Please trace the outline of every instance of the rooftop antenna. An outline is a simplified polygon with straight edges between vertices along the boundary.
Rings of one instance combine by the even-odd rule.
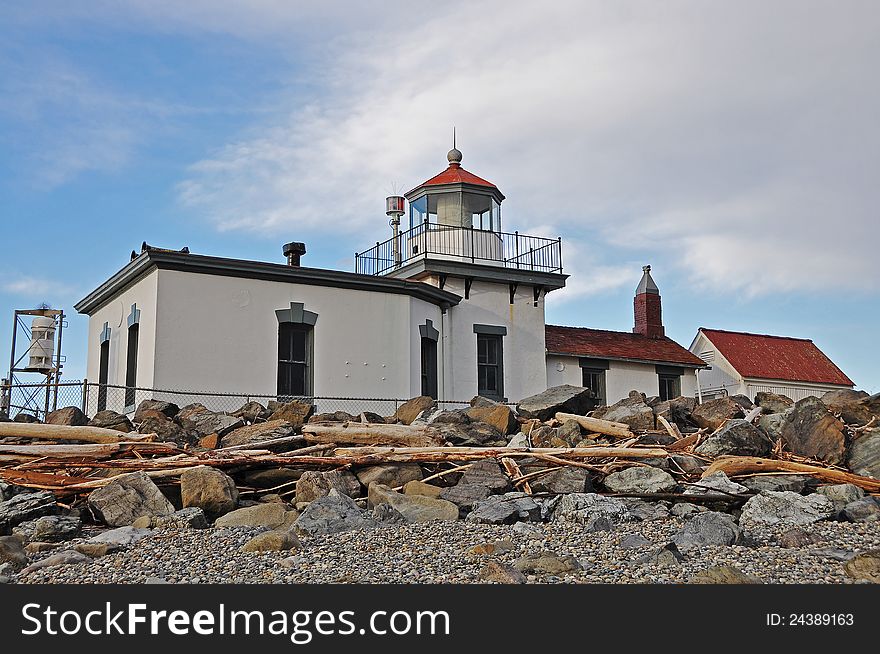
[[[453,149],[457,149],[456,146],[456,128],[457,127],[453,126]]]

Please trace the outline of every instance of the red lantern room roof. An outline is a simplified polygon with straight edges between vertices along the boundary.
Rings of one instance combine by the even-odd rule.
[[[496,185],[462,168],[461,163],[462,153],[455,148],[449,151],[447,157],[449,164],[447,169],[424,182],[407,193],[407,197],[423,187],[459,184],[467,184],[489,188],[494,190],[500,195]]]

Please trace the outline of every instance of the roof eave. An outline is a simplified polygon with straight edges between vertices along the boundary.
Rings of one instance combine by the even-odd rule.
[[[608,356],[603,354],[593,354],[552,351],[548,349],[546,355],[580,358],[589,358],[604,359],[623,362],[640,363],[651,365],[671,365],[696,369],[709,368],[708,364],[687,363],[683,362],[670,360],[650,359],[635,358]]]

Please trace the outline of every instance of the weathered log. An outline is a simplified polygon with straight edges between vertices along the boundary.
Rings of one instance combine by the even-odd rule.
[[[630,438],[634,435],[627,424],[610,421],[568,413],[560,412],[555,414],[555,418],[561,422],[569,420],[575,420],[583,428],[588,431],[621,438]]]
[[[402,461],[408,457],[416,457],[419,461],[423,456],[427,460],[435,456],[443,458],[437,460],[475,460],[483,458],[522,457],[537,455],[547,455],[577,459],[584,458],[650,458],[665,457],[667,454],[665,449],[653,447],[635,447],[592,446],[580,448],[525,448],[449,447],[432,448],[380,447],[337,448],[333,454],[343,458],[358,455],[387,456],[394,461]]]
[[[272,446],[290,443],[302,443],[305,439],[299,435],[280,437],[263,441],[234,445],[215,449],[214,451],[220,452],[242,450],[262,449],[268,446]]]
[[[378,423],[368,424],[357,422],[347,422],[340,425],[315,423],[303,425],[303,437],[307,442],[318,443],[325,443],[329,442],[358,445],[378,445],[416,447],[428,447],[441,445],[444,441],[437,431],[427,426],[417,425],[382,424]]]
[[[522,491],[530,495],[532,492],[531,486],[527,480],[523,480],[523,473],[514,459],[509,457],[502,457],[500,461],[511,480],[516,486],[518,481],[522,480],[521,487]]]
[[[843,471],[795,462],[754,457],[723,456],[717,459],[703,472],[703,478],[720,470],[729,476],[754,474],[764,472],[786,472],[810,475],[820,480],[837,484],[847,483],[852,484],[872,493],[880,492],[880,480]]]
[[[0,422],[0,437],[15,437],[39,440],[69,440],[100,444],[107,444],[125,442],[151,442],[156,440],[156,434],[148,434],[126,433],[110,429],[88,426],[72,426],[30,423]]]
[[[129,452],[137,451],[142,454],[167,453],[179,451],[178,447],[174,444],[158,442],[119,442],[117,443],[93,444],[74,444],[58,445],[54,444],[42,445],[18,445],[0,444],[0,454],[15,455],[21,455],[26,458],[31,457],[48,457],[56,459],[79,458],[90,459],[88,458],[103,459]]]
[[[668,421],[664,416],[658,414],[657,420],[670,436],[678,440],[682,439],[683,435],[677,425]]]

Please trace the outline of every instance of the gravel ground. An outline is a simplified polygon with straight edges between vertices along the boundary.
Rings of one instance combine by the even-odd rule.
[[[779,548],[774,539],[787,529],[781,527],[748,534],[744,546],[706,547],[688,554],[680,566],[668,569],[636,563],[637,559],[665,544],[684,522],[679,517],[660,520],[620,525],[612,532],[587,533],[580,525],[550,523],[530,525],[536,532],[532,534],[510,526],[477,525],[464,522],[439,522],[393,526],[304,539],[301,551],[244,554],[238,551],[260,528],[222,528],[178,530],[159,529],[127,550],[83,564],[54,566],[11,578],[14,583],[479,583],[479,571],[490,559],[511,565],[521,555],[548,550],[560,555],[571,554],[579,560],[584,570],[559,577],[548,575],[528,576],[529,583],[680,583],[709,566],[729,564],[768,583],[850,583],[841,560],[846,553],[880,548],[880,523],[822,522],[805,529],[821,538],[816,545],[800,549]],[[473,546],[503,539],[512,541],[514,549],[489,556],[469,553]],[[651,541],[649,546],[630,548],[620,547],[621,539],[636,533]],[[57,550],[31,555],[32,562],[66,549],[63,543]]]

